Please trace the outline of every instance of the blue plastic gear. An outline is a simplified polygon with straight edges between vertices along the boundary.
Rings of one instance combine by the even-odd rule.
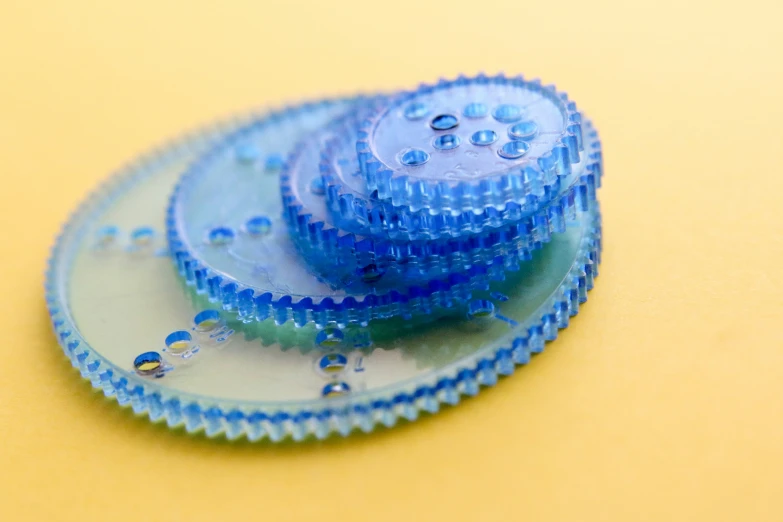
[[[46,300],[57,337],[69,360],[94,387],[148,418],[211,436],[222,434],[231,439],[246,436],[249,440],[317,437],[394,425],[400,417],[413,420],[423,411],[437,412],[443,404],[457,404],[463,395],[472,395],[528,362],[578,311],[597,274],[601,244],[599,213],[584,214],[505,281],[496,283],[464,305],[464,315],[409,329],[399,320],[375,321],[368,327],[326,328],[273,326],[278,340],[260,340],[252,331],[257,324],[243,325],[218,307],[202,308],[205,297],[183,291],[160,248],[164,245],[165,203],[183,168],[238,124],[234,122],[208,129],[155,151],[117,174],[86,201],[66,224],[54,247],[46,272]],[[253,164],[258,176],[280,164],[275,151],[233,148],[234,159]],[[298,117],[323,104],[313,104],[274,114],[275,122]],[[252,233],[263,233],[266,223],[254,223]],[[295,346],[281,340],[291,331]],[[309,337],[306,349],[293,348]]]
[[[602,167],[601,145],[597,132],[589,120],[583,122],[584,151],[579,162],[572,165],[569,176],[560,177],[551,185],[545,186],[543,196],[529,195],[522,204],[508,203],[502,211],[490,206],[478,211],[471,210],[456,214],[431,214],[427,208],[412,212],[408,206],[394,206],[387,200],[380,200],[367,190],[355,151],[355,143],[359,134],[358,127],[363,116],[368,110],[353,112],[337,121],[329,139],[325,141],[321,164],[321,171],[327,204],[330,210],[333,224],[343,230],[369,237],[404,241],[427,240],[481,233],[489,228],[496,229],[509,224],[516,225],[521,220],[532,217],[533,222],[545,215],[556,222],[559,214],[570,215],[569,202],[580,201],[585,209],[587,199],[594,199],[596,188],[600,186]],[[372,106],[382,105],[380,101]]]
[[[333,225],[318,170],[319,152],[323,144],[340,131],[345,119],[352,120],[354,115],[350,114],[300,143],[288,160],[281,176],[281,189],[286,219],[290,228],[290,235],[310,265],[337,285],[366,291],[366,282],[378,286],[375,292],[396,291],[403,297],[422,294],[422,286],[436,285],[439,289],[438,302],[420,303],[406,311],[409,315],[428,312],[438,304],[450,307],[454,301],[467,298],[466,290],[485,287],[489,279],[501,280],[507,270],[515,270],[521,260],[528,259],[531,253],[550,237],[548,228],[537,228],[527,221],[518,223],[514,226],[480,235],[437,241],[394,242],[387,239],[373,239],[341,230]]]
[[[247,149],[271,151],[277,156],[287,154],[298,140],[333,117],[357,107],[355,103],[323,104],[258,120],[233,133],[189,169],[175,189],[169,206],[167,226],[170,249],[179,271],[190,286],[226,310],[236,312],[243,322],[274,320],[278,325],[292,320],[299,327],[311,322],[322,328],[331,325],[364,324],[379,318],[424,316],[445,313],[468,299],[474,291],[487,288],[491,280],[501,280],[543,242],[527,230],[514,236],[499,234],[441,244],[384,245],[387,251],[365,250],[366,243],[352,235],[341,235],[338,230],[318,227],[318,233],[333,238],[331,245],[299,241],[299,248],[309,263],[304,263],[282,218],[280,177],[260,171],[243,159]],[[316,197],[325,217],[328,213],[320,196],[320,186],[313,186],[310,181],[321,181],[318,172],[319,146],[315,144],[307,171],[310,177],[300,192]],[[282,177],[286,217],[294,213],[286,187],[291,161],[287,162]],[[485,258],[480,264],[470,257],[479,251]],[[316,270],[328,265],[331,270]],[[459,262],[465,268],[456,270]]]
[[[364,108],[353,111],[334,121],[325,129],[299,145],[288,161],[281,177],[281,187],[287,220],[291,229],[291,235],[310,264],[323,274],[329,274],[337,281],[367,277],[382,281],[391,288],[425,282],[447,274],[464,273],[471,278],[477,277],[481,285],[488,278],[500,281],[508,270],[515,270],[520,262],[530,257],[531,252],[549,240],[552,234],[563,232],[567,222],[574,220],[579,211],[588,211],[595,200],[595,190],[601,175],[601,149],[596,132],[589,126],[587,136],[588,159],[580,163],[568,180],[570,184],[535,214],[498,228],[486,228],[480,233],[436,240],[407,241],[351,233],[334,224],[334,215],[327,207],[324,186],[316,168],[318,144],[350,141],[350,130]],[[358,228],[346,222],[345,227]]]
[[[414,91],[400,95],[369,118],[363,127],[356,148],[360,168],[370,193],[377,191],[377,197],[396,206],[406,206],[415,212],[423,209],[432,214],[452,214],[457,216],[470,211],[479,212],[486,208],[504,211],[509,204],[523,205],[529,197],[545,197],[548,187],[556,183],[559,178],[570,174],[572,164],[580,162],[583,152],[581,115],[566,95],[535,80],[480,75],[473,78],[461,77],[452,81],[442,80],[434,85],[423,85]]]

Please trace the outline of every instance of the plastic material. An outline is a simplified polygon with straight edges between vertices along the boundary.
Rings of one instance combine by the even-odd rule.
[[[205,296],[225,310],[236,312],[242,322],[264,321],[270,318],[280,325],[290,320],[300,327],[312,322],[321,329],[332,323],[342,326],[398,316],[405,318],[446,313],[472,297],[474,291],[487,288],[491,280],[500,280],[551,236],[548,223],[537,228],[525,221],[508,231],[452,241],[396,244],[371,241],[341,231],[322,221],[328,218],[318,166],[322,133],[311,133],[331,119],[354,109],[360,102],[323,104],[259,119],[232,134],[190,168],[176,188],[169,207],[168,232],[170,246],[179,271],[194,291]],[[276,172],[262,171],[237,159],[237,152],[253,148],[284,156],[304,137],[284,166],[282,178],[284,214],[280,203],[281,181]],[[242,233],[259,220],[266,220],[265,235]],[[289,219],[292,235],[281,218],[283,214]]]
[[[503,282],[494,282],[449,317],[423,325],[397,319],[374,321],[367,326],[275,326],[273,319],[247,325],[209,300],[208,293],[196,294],[177,281],[164,250],[165,205],[182,169],[236,124],[232,123],[197,134],[139,160],[107,183],[82,206],[65,227],[54,248],[47,275],[46,298],[58,338],[71,361],[93,385],[135,411],[194,432],[257,439],[324,437],[332,432],[369,431],[379,424],[391,426],[400,418],[415,419],[421,411],[437,412],[443,403],[456,404],[462,395],[473,395],[543,349],[578,310],[592,284],[600,258],[600,222],[597,211],[583,214]],[[275,220],[252,218],[239,223],[217,223],[197,236],[205,248],[223,248],[249,236],[262,240],[274,236]],[[229,157],[210,155],[254,166],[250,176],[271,176],[266,165],[275,164],[278,150],[233,150]],[[340,110],[337,103],[308,105],[275,114],[273,122],[328,107]]]
[[[360,168],[370,191],[377,191],[377,197],[398,206],[408,206],[413,212],[424,209],[429,213],[458,215],[470,211],[480,212],[489,207],[503,212],[510,203],[512,214],[531,197],[542,198],[559,178],[570,174],[572,165],[581,161],[583,153],[581,115],[566,95],[538,82],[502,76],[489,77],[480,75],[473,78],[461,77],[452,81],[443,80],[434,85],[423,85],[414,91],[400,95],[368,119],[357,142],[357,151]],[[445,140],[457,146],[441,147],[444,134],[456,136],[457,140]],[[523,139],[527,145],[508,144]]]
[[[321,168],[325,196],[334,226],[343,230],[378,240],[387,239],[403,241],[430,240],[485,233],[488,229],[509,231],[518,226],[521,220],[531,217],[530,222],[563,219],[558,215],[569,216],[575,201],[585,208],[587,199],[593,199],[602,174],[602,154],[597,132],[589,120],[583,122],[584,151],[579,162],[572,165],[570,174],[556,179],[554,183],[545,187],[543,196],[528,196],[521,204],[509,203],[501,210],[491,207],[454,214],[431,214],[428,209],[413,211],[408,206],[396,206],[387,201],[379,199],[366,188],[366,183],[360,172],[354,144],[359,134],[357,118],[362,114],[353,113],[336,124],[323,148]],[[457,135],[443,134],[435,139],[449,137],[451,144],[461,140]],[[514,141],[508,143],[527,143]]]
[[[564,95],[537,82],[514,78],[480,76],[440,82],[408,93],[324,100],[240,118],[186,137],[138,160],[100,188],[67,223],[54,248],[46,277],[46,299],[58,339],[74,366],[97,388],[137,412],[193,432],[261,440],[321,438],[414,419],[480,391],[542,351],[578,311],[595,279],[601,253],[601,218],[596,193],[604,170],[599,135]]]

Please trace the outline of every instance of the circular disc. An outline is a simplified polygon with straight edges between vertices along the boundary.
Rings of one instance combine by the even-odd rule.
[[[366,111],[358,111],[336,123],[339,131],[327,141],[323,149],[321,167],[327,202],[335,225],[344,230],[371,237],[407,240],[434,239],[478,234],[488,230],[517,225],[527,217],[534,221],[546,216],[555,221],[559,213],[569,215],[569,201],[581,202],[587,198],[594,198],[596,187],[600,185],[601,167],[601,146],[597,132],[589,120],[583,120],[584,153],[580,155],[580,161],[571,165],[570,173],[556,178],[552,185],[545,185],[540,195],[529,194],[521,203],[509,202],[500,210],[490,206],[479,210],[472,209],[459,213],[430,213],[431,206],[413,212],[409,206],[395,206],[388,200],[379,199],[368,190],[356,153],[356,143],[359,133],[357,118],[361,118]],[[451,137],[451,143],[462,143],[456,135],[448,134],[437,138]],[[519,140],[506,143],[528,146],[528,142]],[[524,122],[509,126],[524,128]]]
[[[397,206],[408,206],[413,211],[424,209],[433,214],[449,213],[455,215],[468,211],[479,212],[488,207],[503,210],[509,202],[522,203],[530,196],[543,196],[546,187],[555,183],[559,177],[570,174],[571,164],[580,162],[583,149],[580,113],[566,95],[538,82],[502,76],[488,77],[481,75],[473,78],[461,77],[452,81],[444,80],[434,85],[423,85],[414,91],[400,95],[380,108],[365,124],[357,144],[358,159],[369,190],[377,191],[379,199],[387,199]]]
[[[183,168],[228,127],[219,127],[175,143],[141,159],[106,184],[82,206],[64,229],[54,248],[47,276],[47,300],[55,329],[66,355],[93,385],[152,419],[213,435],[279,440],[289,435],[298,441],[309,435],[323,437],[334,431],[346,434],[355,428],[368,431],[378,424],[393,425],[399,417],[414,419],[421,410],[436,412],[442,403],[457,403],[462,394],[473,394],[540,351],[575,314],[592,284],[600,257],[600,221],[597,208],[569,226],[511,276],[468,302],[458,315],[424,325],[397,320],[373,321],[368,327],[326,328],[277,326],[271,321],[243,325],[219,305],[184,289],[164,252],[165,203]],[[238,154],[249,161],[275,164],[278,159],[264,151],[245,151]],[[231,233],[217,231],[209,240],[231,242]],[[264,231],[266,223],[262,220],[248,225],[251,231]]]

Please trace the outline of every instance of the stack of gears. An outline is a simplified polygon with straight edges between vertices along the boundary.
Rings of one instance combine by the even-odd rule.
[[[55,246],[47,279],[47,299],[57,335],[70,359],[95,386],[153,420],[229,438],[295,440],[393,425],[401,418],[412,420],[491,385],[539,352],[578,311],[597,274],[601,248],[601,225],[596,193],[602,174],[601,148],[596,131],[564,93],[534,80],[482,75],[422,86],[410,92],[327,100],[243,118],[190,135],[139,160],[109,181],[72,218]]]

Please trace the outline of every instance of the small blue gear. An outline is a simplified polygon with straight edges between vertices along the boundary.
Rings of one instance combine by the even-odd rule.
[[[338,136],[348,122],[353,122],[364,107],[330,123],[324,130],[301,142],[288,160],[281,176],[281,192],[283,197],[284,211],[292,237],[306,259],[320,274],[329,275],[335,283],[344,286],[356,279],[382,285],[378,288],[400,289],[401,294],[417,293],[415,289],[401,290],[406,287],[428,285],[438,278],[453,275],[460,284],[458,288],[463,295],[463,278],[478,282],[482,288],[488,279],[502,279],[506,270],[513,270],[550,236],[549,227],[535,227],[531,221],[521,221],[512,226],[478,235],[435,241],[396,242],[385,238],[376,239],[351,233],[334,226],[326,201],[323,181],[319,173],[319,152],[325,143]],[[438,285],[442,288],[441,302],[451,303],[451,283],[445,280]]]
[[[351,128],[367,107],[361,106],[330,123],[325,130],[300,143],[289,159],[280,178],[286,217],[294,240],[306,259],[321,274],[329,274],[336,283],[357,278],[380,281],[392,288],[409,285],[420,285],[443,275],[463,273],[483,284],[487,279],[502,279],[506,271],[515,270],[519,262],[529,258],[532,252],[550,239],[552,234],[563,232],[567,222],[574,220],[579,211],[589,211],[595,200],[595,187],[600,182],[601,166],[601,148],[596,133],[588,123],[586,160],[577,165],[567,187],[536,213],[498,228],[484,228],[481,233],[431,240],[408,241],[403,239],[395,240],[381,234],[364,235],[347,231],[333,222],[334,214],[328,208],[325,185],[327,176],[320,177],[317,168],[319,147],[338,140],[344,143],[350,141]],[[358,225],[345,222],[345,228],[356,230]]]
[[[328,328],[273,326],[274,336],[259,339],[252,324],[245,325],[201,296],[181,289],[166,257],[161,255],[166,201],[183,168],[206,151],[218,148],[259,176],[269,176],[279,163],[276,149],[225,149],[225,134],[245,122],[231,122],[188,136],[134,162],[94,193],[67,222],[53,249],[46,274],[46,301],[58,340],[71,362],[92,385],[137,413],[191,432],[254,440],[322,438],[334,432],[346,435],[354,430],[371,431],[378,425],[394,426],[400,418],[415,420],[421,412],[434,412],[496,383],[500,375],[512,374],[516,365],[528,363],[577,313],[596,277],[601,247],[600,215],[597,210],[583,214],[504,282],[494,282],[461,307],[461,314],[416,327],[397,319],[375,321],[367,327]],[[324,106],[312,104],[273,114],[274,121],[283,122]],[[249,234],[268,234],[268,223],[259,219],[246,227]],[[223,231],[211,237],[219,242],[231,241],[231,232]]]
[[[355,143],[359,133],[358,129],[362,116],[374,106],[383,105],[381,100],[362,111],[352,111],[348,116],[337,121],[323,148],[321,170],[326,199],[334,225],[346,231],[374,238],[406,241],[427,240],[481,233],[489,228],[496,229],[508,224],[514,224],[531,216],[549,214],[552,220],[557,220],[557,213],[569,214],[567,207],[561,211],[557,205],[571,200],[582,201],[582,208],[586,207],[585,198],[594,199],[596,188],[600,186],[602,167],[601,146],[597,132],[589,120],[583,122],[584,150],[579,162],[572,165],[569,176],[558,177],[552,185],[546,185],[542,196],[530,195],[521,204],[510,202],[501,210],[491,207],[454,214],[433,214],[427,209],[412,211],[408,206],[394,206],[387,200],[381,200],[367,190],[355,152]]]
[[[434,85],[423,85],[417,90],[400,95],[369,118],[363,127],[356,148],[360,168],[370,192],[377,191],[378,198],[390,201],[392,205],[409,207],[414,212],[424,209],[430,213],[459,215],[465,212],[494,208],[502,212],[509,203],[523,204],[529,196],[544,197],[547,187],[556,183],[559,178],[570,174],[572,164],[581,162],[583,152],[581,115],[566,95],[538,82],[516,78],[479,76],[472,78],[461,77],[452,81],[443,80]]]

